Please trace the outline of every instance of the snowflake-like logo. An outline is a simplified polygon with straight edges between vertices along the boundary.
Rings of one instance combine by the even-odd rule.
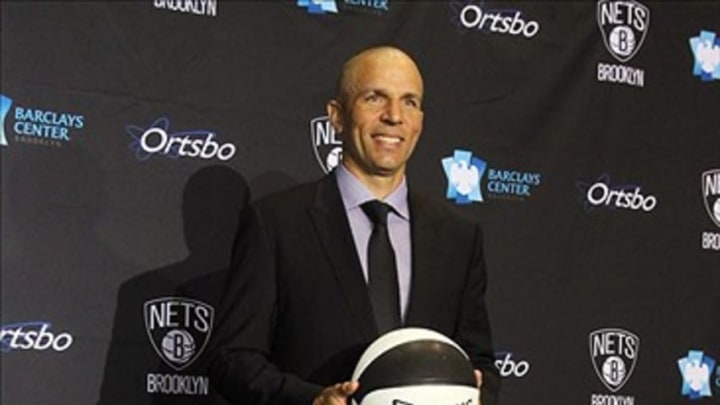
[[[469,204],[473,202],[482,202],[483,199],[480,188],[480,182],[487,165],[483,160],[472,156],[472,152],[464,150],[455,150],[453,156],[442,159],[442,163],[448,182],[446,198],[450,199],[454,199],[457,204]]]
[[[699,36],[693,37],[689,40],[691,50],[694,56],[695,60],[693,68],[693,74],[700,77],[701,81],[710,81],[720,79],[720,39],[715,32],[707,31],[701,31]]]
[[[710,375],[715,366],[716,361],[699,350],[689,350],[687,356],[677,360],[678,367],[683,379],[681,394],[692,399],[698,399],[702,397],[710,397],[712,394],[710,388]]]

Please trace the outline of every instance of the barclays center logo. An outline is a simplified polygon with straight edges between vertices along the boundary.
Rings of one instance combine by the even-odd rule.
[[[76,132],[84,128],[85,124],[85,117],[80,114],[26,106],[17,104],[12,98],[0,93],[0,146],[9,146],[8,140],[12,136],[13,142],[47,146],[54,146],[59,147],[68,142],[72,141]]]
[[[712,387],[713,370],[715,370],[716,361],[701,350],[689,350],[687,356],[678,359],[677,363],[679,371],[682,377],[682,381],[681,394],[693,400],[710,397],[712,396],[711,385]],[[718,375],[716,382],[720,389],[720,367],[717,368]]]
[[[131,125],[126,125],[126,132],[132,139],[129,146],[138,160],[145,161],[154,155],[160,155],[169,158],[193,158],[206,160],[213,159],[228,161],[235,156],[237,149],[235,145],[229,142],[222,142],[218,140],[215,132],[208,130],[187,130],[171,132],[169,118],[161,117],[146,127]]]
[[[448,182],[446,194],[447,199],[455,200],[455,204],[469,204],[473,202],[484,202],[480,186],[480,180],[486,169],[487,164],[483,160],[472,156],[472,152],[464,150],[456,150],[452,157],[447,157],[441,160]]]
[[[12,105],[12,99],[4,95],[0,94],[0,146],[6,146],[8,145],[7,141],[7,137],[5,133],[5,119],[9,112]]]
[[[541,185],[541,174],[536,172],[527,172],[511,169],[490,167],[485,160],[474,156],[471,151],[458,149],[454,151],[453,155],[442,159],[442,164],[448,183],[446,194],[447,199],[454,200],[456,204],[470,204],[474,202],[484,202],[484,193],[489,197],[498,199],[521,200],[530,197],[535,188]],[[484,185],[482,179],[486,178]]]
[[[335,0],[297,0],[296,6],[306,8],[308,13],[315,14],[338,13],[338,9]]]
[[[328,14],[337,14],[344,11],[378,14],[383,14],[389,11],[389,6],[390,0],[297,0],[296,5],[306,9],[308,13],[317,15]]]
[[[715,32],[702,30],[697,37],[689,38],[690,47],[694,57],[693,74],[699,77],[701,81],[706,82],[716,80],[720,80],[720,39]]]

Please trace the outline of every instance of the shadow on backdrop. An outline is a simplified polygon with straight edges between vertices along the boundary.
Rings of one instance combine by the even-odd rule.
[[[45,324],[51,334],[67,333],[73,337],[73,343],[67,350],[54,356],[16,352],[4,352],[2,358],[2,404],[51,403],[58,404],[91,403],[95,398],[106,349],[114,302],[108,292],[114,290],[128,272],[136,272],[134,265],[125,259],[115,246],[106,242],[97,228],[108,208],[107,173],[96,153],[81,143],[67,143],[60,147],[25,144],[10,138],[10,145],[2,153],[2,302],[2,322]],[[38,389],[37,382],[27,376],[43,374],[43,389]],[[84,380],[85,385],[75,383]]]
[[[298,181],[284,173],[279,171],[269,171],[260,174],[260,175],[250,180],[250,188],[252,191],[253,200],[256,200],[279,191],[288,189],[299,184]]]
[[[183,191],[182,214],[184,237],[189,253],[185,259],[138,275],[124,282],[119,289],[111,343],[107,355],[99,405],[118,404],[151,405],[174,404],[227,404],[210,387],[206,371],[207,365],[203,349],[212,332],[215,310],[220,301],[226,278],[239,213],[250,201],[250,192],[247,182],[240,174],[225,166],[208,166],[191,175]]]

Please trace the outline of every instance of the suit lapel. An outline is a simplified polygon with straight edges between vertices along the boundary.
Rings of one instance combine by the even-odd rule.
[[[411,220],[412,266],[412,275],[408,311],[406,315],[405,324],[410,326],[422,322],[426,316],[427,312],[424,305],[434,301],[430,298],[437,292],[437,283],[442,281],[442,271],[443,267],[441,249],[442,244],[446,242],[437,237],[441,224],[436,215],[427,207],[422,199],[410,192],[409,201]]]
[[[334,175],[323,177],[318,183],[314,204],[309,209],[309,213],[314,223],[325,252],[330,262],[344,296],[365,338],[369,340],[374,339],[377,335],[377,331],[370,302],[367,293],[367,289],[353,239],[351,230]]]

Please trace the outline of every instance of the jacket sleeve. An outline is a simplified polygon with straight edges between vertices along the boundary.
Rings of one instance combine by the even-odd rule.
[[[483,375],[482,388],[482,405],[493,405],[497,403],[500,385],[499,373],[494,365],[494,354],[492,342],[490,323],[486,304],[485,295],[487,284],[487,275],[484,258],[482,231],[480,225],[475,225],[475,236],[472,248],[465,287],[456,337],[457,341],[467,352],[475,368],[481,370]]]
[[[210,377],[214,385],[222,395],[235,404],[280,405],[309,405],[324,387],[306,381],[293,374],[283,372],[273,363],[271,350],[275,326],[276,306],[276,276],[273,244],[270,231],[265,228],[257,207],[251,205],[241,213],[226,289],[221,302],[216,327],[216,332],[211,347]]]

